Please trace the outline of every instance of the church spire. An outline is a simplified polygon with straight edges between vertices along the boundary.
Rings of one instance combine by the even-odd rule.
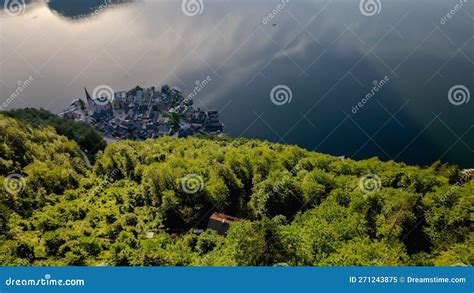
[[[87,88],[84,88],[85,90],[87,101],[92,101],[92,99],[87,90]]]
[[[86,104],[89,114],[89,115],[93,114],[94,110],[94,102],[87,90],[86,86],[85,88],[86,98]]]

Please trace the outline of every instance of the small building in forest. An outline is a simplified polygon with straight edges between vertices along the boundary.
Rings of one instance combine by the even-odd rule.
[[[464,169],[466,170],[462,170],[461,174],[466,177],[469,177],[474,176],[474,169]]]
[[[217,231],[220,235],[225,235],[230,226],[231,223],[241,220],[238,218],[226,215],[222,213],[214,212],[209,219],[208,225],[208,229],[212,229]]]

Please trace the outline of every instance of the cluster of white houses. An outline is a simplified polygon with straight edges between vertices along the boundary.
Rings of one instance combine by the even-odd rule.
[[[139,140],[168,135],[183,137],[199,134],[217,134],[222,133],[224,127],[219,118],[218,112],[214,110],[205,112],[200,109],[194,109],[192,98],[185,98],[181,90],[175,87],[171,88],[166,84],[158,90],[154,87],[144,89],[137,86],[132,90],[113,93],[108,97],[91,97],[86,88],[86,100],[80,99],[74,100],[68,108],[59,115],[65,118],[88,123],[108,138],[121,139],[132,139]]]

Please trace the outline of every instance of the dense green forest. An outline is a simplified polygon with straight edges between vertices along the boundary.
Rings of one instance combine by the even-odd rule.
[[[232,266],[289,265],[321,266],[348,265],[474,265],[472,222],[474,190],[474,180],[461,176],[459,168],[438,163],[423,168],[392,162],[382,162],[375,158],[363,161],[346,160],[301,149],[297,147],[247,139],[213,138],[192,138],[182,139],[167,137],[143,142],[123,141],[109,145],[98,153],[93,169],[88,169],[82,158],[76,142],[56,133],[56,127],[33,127],[20,121],[0,115],[0,265],[40,265],[195,266],[228,265]],[[197,236],[192,229],[205,229],[210,215],[215,210],[242,219],[232,224],[226,236],[209,229]]]
[[[91,161],[95,161],[95,155],[100,151],[105,149],[106,142],[98,132],[85,123],[75,122],[71,120],[61,118],[44,109],[26,108],[24,109],[20,109],[4,112],[2,114],[22,121],[35,127],[43,127],[52,126],[58,134],[63,135],[72,140],[76,141],[82,150],[86,151],[88,157]]]

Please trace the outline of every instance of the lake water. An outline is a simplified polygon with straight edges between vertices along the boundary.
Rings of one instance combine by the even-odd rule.
[[[474,167],[474,100],[468,101],[474,93],[474,3],[445,0],[371,0],[376,8],[373,13],[358,0],[291,1],[194,1],[198,9],[182,5],[182,1],[159,1],[147,0],[102,2],[95,0],[53,0],[46,1],[28,1],[17,11],[4,7],[0,12],[0,104],[5,110],[20,107],[42,107],[56,113],[64,109],[73,98],[84,97],[84,86],[91,90],[100,85],[108,85],[116,91],[129,89],[137,85],[146,86],[168,84],[180,87],[187,94],[192,93],[197,81],[211,80],[195,97],[195,105],[204,109],[219,109],[228,134],[235,137],[242,136],[298,145],[310,150],[359,159],[377,156],[383,160],[394,160],[417,164],[429,164],[437,160],[458,164],[464,167]],[[271,100],[272,88],[274,93],[289,93]]]

